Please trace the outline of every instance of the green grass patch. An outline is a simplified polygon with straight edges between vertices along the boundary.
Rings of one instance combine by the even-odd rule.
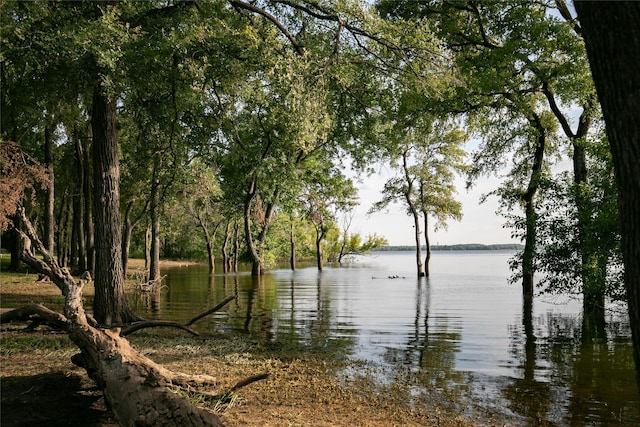
[[[43,354],[58,353],[61,355],[71,355],[77,353],[77,348],[71,341],[66,334],[61,334],[49,332],[45,334],[35,334],[19,333],[3,334],[0,338],[0,354],[5,355],[9,355],[23,353],[30,353]]]

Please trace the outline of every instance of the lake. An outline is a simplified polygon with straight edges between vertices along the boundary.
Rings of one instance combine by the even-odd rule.
[[[258,279],[246,272],[208,275],[207,269],[200,266],[168,269],[160,294],[142,294],[133,305],[147,317],[185,322],[232,294],[238,298],[219,312],[196,323],[196,329],[204,333],[250,334],[258,340],[279,342],[321,349],[357,360],[365,360],[376,368],[381,382],[402,378],[411,384],[416,406],[423,401],[420,396],[436,396],[457,411],[470,417],[479,416],[485,411],[501,414],[510,425],[640,425],[640,398],[636,387],[629,324],[623,308],[609,308],[604,336],[592,337],[583,331],[580,300],[543,296],[536,298],[531,309],[523,307],[520,285],[509,284],[508,251],[443,251],[433,253],[430,279],[416,279],[415,255],[411,252],[377,252],[340,267],[326,267],[321,273],[313,266],[292,271],[285,268],[272,271]],[[359,375],[356,367],[344,375]]]

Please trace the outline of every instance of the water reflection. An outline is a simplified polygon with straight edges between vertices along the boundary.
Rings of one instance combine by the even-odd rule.
[[[431,278],[410,279],[414,269],[412,255],[388,254],[345,268],[277,270],[258,279],[245,272],[209,275],[206,268],[184,268],[168,270],[165,285],[157,295],[141,295],[136,305],[149,316],[185,322],[231,295],[238,297],[218,313],[203,319],[194,325],[199,332],[249,334],[259,340],[298,346],[302,349],[330,352],[336,356],[367,360],[385,369],[383,380],[400,377],[411,384],[415,406],[427,402],[421,396],[440,394],[460,412],[473,416],[488,408],[500,411],[511,424],[536,425],[640,425],[640,400],[635,386],[629,325],[624,316],[611,314],[602,327],[593,328],[582,319],[580,301],[562,305],[540,299],[523,302],[519,287],[507,285],[509,253],[434,254]]]

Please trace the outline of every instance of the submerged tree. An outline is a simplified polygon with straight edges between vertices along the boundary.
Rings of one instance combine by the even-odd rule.
[[[335,223],[338,212],[348,212],[356,205],[356,190],[351,180],[344,177],[336,167],[316,167],[307,171],[302,179],[305,183],[301,196],[301,202],[304,207],[304,213],[306,217],[313,225],[315,232],[316,263],[318,270],[323,270],[323,244],[330,229],[335,227]]]
[[[624,2],[602,3],[579,1],[575,4],[582,27],[593,76],[602,108],[613,159],[619,196],[619,208],[622,240],[621,244],[625,269],[625,284],[633,341],[637,383],[640,390],[640,265],[637,261],[640,257],[640,178],[636,166],[640,161],[640,123],[636,115],[639,106],[640,76],[637,71],[640,67],[640,39],[636,35],[636,24],[640,18],[640,4],[635,2]]]
[[[401,138],[399,152],[392,153],[391,162],[396,165],[400,172],[399,176],[389,179],[385,184],[383,191],[383,199],[376,203],[370,211],[384,210],[390,203],[399,202],[405,206],[408,214],[412,216],[416,243],[416,260],[418,277],[429,276],[429,265],[431,253],[429,237],[429,217],[436,220],[435,227],[445,227],[448,219],[460,220],[462,215],[462,206],[455,198],[455,174],[464,172],[466,168],[464,161],[466,154],[462,148],[466,135],[454,125],[446,121],[430,120],[427,115],[410,121],[403,127],[393,128],[392,132]],[[426,242],[426,257],[423,265],[421,251],[423,234]],[[421,219],[424,230],[420,231]]]

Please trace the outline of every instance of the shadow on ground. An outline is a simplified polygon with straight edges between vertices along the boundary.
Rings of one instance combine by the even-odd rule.
[[[67,374],[63,372],[54,372],[30,376],[4,376],[1,381],[1,405],[0,424],[4,427],[21,427],[45,425],[49,427],[59,426],[96,427],[114,426],[118,425],[110,412],[106,410],[103,395],[89,380],[76,374]]]

